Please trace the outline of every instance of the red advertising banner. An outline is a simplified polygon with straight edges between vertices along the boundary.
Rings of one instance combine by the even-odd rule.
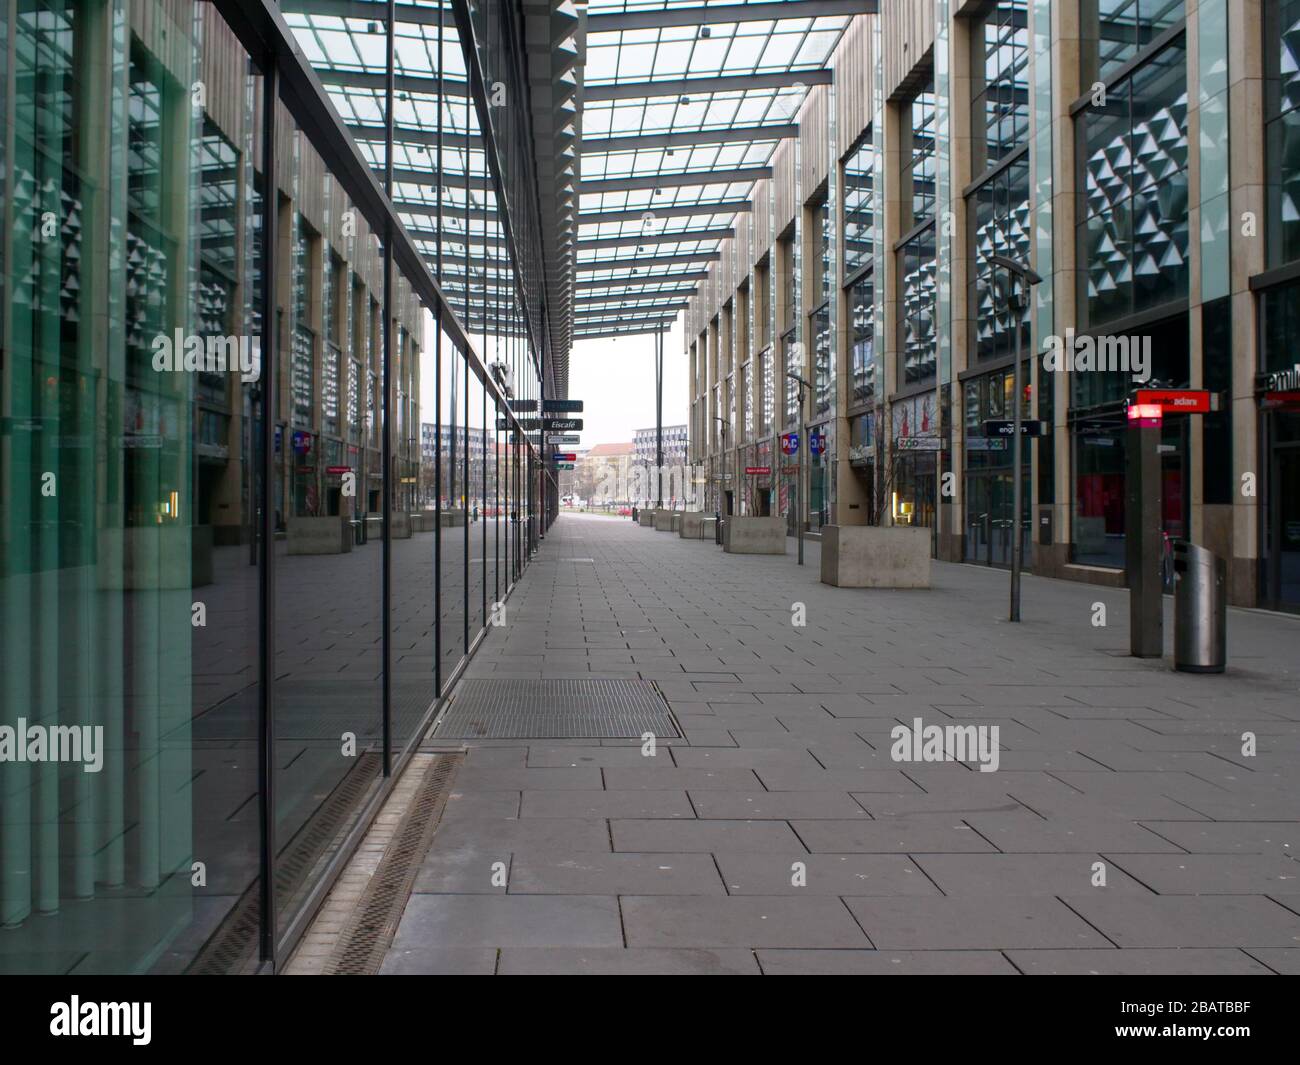
[[[1196,414],[1209,413],[1212,409],[1210,392],[1205,390],[1177,390],[1143,389],[1137,391],[1133,404],[1141,406],[1159,406],[1164,413],[1187,413]]]
[[[768,466],[747,466],[744,472],[748,475],[758,475],[762,476],[766,475],[770,475],[772,469]]]

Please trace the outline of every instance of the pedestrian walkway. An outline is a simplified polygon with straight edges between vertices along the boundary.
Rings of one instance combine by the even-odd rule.
[[[1228,675],[1184,676],[1160,662],[1128,658],[1126,592],[1026,576],[1021,625],[1006,623],[1006,572],[936,563],[930,591],[862,591],[820,585],[815,543],[803,568],[787,557],[727,556],[718,547],[604,517],[561,516],[507,606],[507,625],[489,632],[467,675],[482,678],[640,678],[657,683],[684,735],[658,738],[653,757],[635,740],[473,740],[384,966],[384,972],[581,973],[1300,973],[1300,697],[1297,680],[1300,619],[1230,610]],[[891,729],[921,725],[998,727],[997,771],[983,772],[972,750],[963,761],[895,761]]]

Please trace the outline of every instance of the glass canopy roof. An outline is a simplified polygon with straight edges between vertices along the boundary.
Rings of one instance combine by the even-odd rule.
[[[789,137],[808,84],[819,76],[858,4],[824,0],[589,0],[581,113],[580,173],[574,335],[648,331],[674,318],[731,231],[782,138]],[[510,283],[500,258],[506,254],[451,8],[444,5],[440,65],[438,3],[401,5],[395,34],[394,195],[404,225],[433,259],[441,231],[445,292],[460,314],[467,306],[464,283]],[[386,46],[383,21],[349,16],[366,5],[333,5],[326,0],[288,0],[282,6],[288,21],[364,155],[378,170],[384,166],[384,85]],[[437,174],[436,147],[439,124],[442,130],[442,175]],[[444,93],[440,109],[436,93],[441,64]]]

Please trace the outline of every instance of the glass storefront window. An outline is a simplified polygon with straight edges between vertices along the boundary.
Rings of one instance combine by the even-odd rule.
[[[1268,262],[1270,267],[1280,266],[1300,258],[1300,52],[1296,49],[1300,34],[1300,0],[1278,0],[1263,6],[1266,14],[1263,40],[1265,51],[1265,116],[1267,211]]]
[[[1028,33],[1026,0],[997,0],[982,16],[972,34],[972,174],[979,175],[1027,142],[1029,128]]]
[[[1085,110],[1077,123],[1083,172],[1083,211],[1077,227],[1085,321],[1093,327],[1188,295],[1188,225],[1186,51],[1181,35],[1126,78],[1108,89],[1105,104]]]
[[[843,182],[844,186],[843,230],[843,275],[847,279],[873,261],[875,213],[873,147],[869,130],[862,142],[844,162]]]

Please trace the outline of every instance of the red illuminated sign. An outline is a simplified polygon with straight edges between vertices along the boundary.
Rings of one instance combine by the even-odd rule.
[[[1134,401],[1135,406],[1158,406],[1163,413],[1182,413],[1199,414],[1208,413],[1212,411],[1211,392],[1204,390],[1171,390],[1146,389],[1137,391]]]
[[[768,466],[747,466],[744,471],[748,475],[757,475],[761,476],[770,475],[772,469]]]
[[[1158,404],[1151,404],[1133,403],[1128,406],[1127,411],[1128,420],[1132,422],[1136,421],[1143,422],[1162,422],[1163,408]]]

